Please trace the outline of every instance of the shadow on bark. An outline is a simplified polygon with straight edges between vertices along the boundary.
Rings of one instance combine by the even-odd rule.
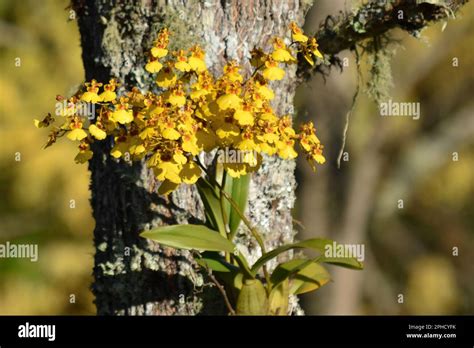
[[[198,224],[203,222],[184,209],[175,204],[171,198],[160,197],[156,192],[157,187],[152,173],[146,174],[148,170],[141,163],[129,164],[111,159],[104,154],[110,153],[110,144],[94,149],[95,156],[90,163],[93,214],[96,221],[94,233],[94,243],[96,248],[94,274],[95,280],[92,289],[99,314],[110,315],[121,314],[126,315],[149,314],[206,314],[201,308],[213,308],[212,315],[225,310],[217,290],[204,285],[207,281],[190,260],[190,252],[166,248],[139,236],[140,232],[161,225],[170,225],[184,222]],[[198,287],[195,283],[198,278],[203,279]],[[205,302],[212,302],[213,306],[208,307]],[[203,307],[196,298],[202,299]]]

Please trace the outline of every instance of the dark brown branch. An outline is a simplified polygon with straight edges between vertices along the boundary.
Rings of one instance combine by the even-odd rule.
[[[427,26],[431,23],[447,18],[458,11],[469,0],[382,0],[376,1],[374,0],[362,6],[353,14],[342,13],[337,17],[328,16],[325,21],[321,24],[316,36],[321,51],[328,56],[332,65],[338,61],[333,56],[346,49],[352,49],[358,43],[366,39],[384,34],[392,29],[397,28],[413,33]],[[308,76],[308,65],[303,62],[300,66],[300,76]]]
[[[225,287],[221,285],[216,278],[212,273],[212,272],[208,270],[208,276],[216,286],[223,297],[224,300],[230,315],[235,315],[235,311],[232,306],[226,292],[224,288]]]

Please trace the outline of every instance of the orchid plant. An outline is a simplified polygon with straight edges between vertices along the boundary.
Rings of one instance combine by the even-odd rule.
[[[112,78],[106,85],[93,79],[69,98],[57,97],[62,106],[57,108],[55,118],[50,113],[42,120],[35,120],[35,126],[51,128],[46,148],[63,136],[79,144],[75,162],[84,163],[92,158],[91,143],[113,138],[111,157],[128,161],[144,161],[161,183],[157,193],[167,196],[183,183],[196,185],[205,208],[206,222],[201,225],[181,225],[161,226],[140,234],[165,246],[181,249],[197,250],[197,263],[209,273],[223,295],[230,314],[259,315],[287,315],[289,296],[316,290],[331,279],[323,264],[333,264],[359,269],[363,266],[354,258],[333,258],[324,256],[324,247],[334,241],[318,238],[281,246],[271,251],[266,250],[262,235],[245,216],[250,175],[261,166],[263,155],[292,159],[299,156],[294,147],[298,144],[312,168],[324,163],[323,149],[311,121],[294,130],[290,116],[277,116],[270,104],[275,95],[269,83],[285,78],[283,66],[297,63],[297,58],[302,56],[310,65],[323,58],[315,38],[310,38],[293,22],[290,27],[291,39],[287,46],[283,38],[273,37],[269,53],[258,47],[251,52],[250,63],[254,70],[248,76],[244,76],[239,65],[232,60],[226,64],[221,75],[216,78],[208,71],[205,60],[205,52],[199,45],[187,50],[169,51],[170,32],[165,28],[160,31],[150,51],[145,69],[153,76],[156,86],[145,94],[135,87],[118,95],[119,82]],[[261,256],[252,266],[238,250],[234,239],[241,223],[255,239],[261,250]],[[304,248],[317,250],[317,258],[301,257],[279,264],[271,273],[267,267],[269,261],[290,250]],[[93,115],[84,116],[84,104],[93,105]],[[230,150],[239,155],[237,161],[234,156],[222,158],[222,151]]]

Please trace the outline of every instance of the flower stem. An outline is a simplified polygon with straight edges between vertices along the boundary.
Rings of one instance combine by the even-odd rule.
[[[260,234],[241,211],[236,202],[232,198],[225,190],[223,186],[210,176],[207,170],[198,159],[197,162],[199,166],[203,169],[207,176],[212,182],[212,184],[206,179],[205,179],[209,184],[213,185],[219,189],[220,195],[226,198],[235,210],[243,222],[249,230],[257,242],[261,250],[262,255],[266,254],[266,250],[263,239]],[[266,288],[268,295],[271,290],[271,286],[270,277],[266,265],[263,265],[262,269],[265,277],[267,288]],[[223,209],[223,204],[221,204],[221,209]]]
[[[252,226],[250,222],[240,210],[238,206],[235,202],[227,193],[223,188],[220,188],[221,195],[223,195],[229,202],[235,210],[241,219],[250,231],[252,235],[256,240],[261,250],[262,255],[266,254],[266,250],[263,239],[255,227]],[[267,293],[269,294],[271,290],[271,286],[270,277],[266,265],[263,265],[262,269],[265,277],[267,288]]]
[[[231,237],[229,233],[228,220],[227,215],[225,211],[224,200],[223,190],[221,188],[219,197],[221,213],[224,225],[224,230],[225,236],[223,236],[232,242]],[[226,175],[225,171],[224,170],[222,179],[222,183],[223,187],[225,185]],[[226,252],[225,257],[227,262],[230,262],[230,254]]]

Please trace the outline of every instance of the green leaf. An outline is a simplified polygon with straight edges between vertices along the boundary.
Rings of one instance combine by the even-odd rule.
[[[264,287],[262,283],[257,279],[246,279],[243,283],[242,288],[238,296],[236,308],[236,313],[239,315],[268,315],[268,300],[266,292]]]
[[[233,279],[233,286],[240,291],[242,288],[243,284],[244,274],[242,273],[237,273]]]
[[[205,209],[206,219],[212,229],[218,230],[221,234],[225,234],[225,227],[222,219],[222,215],[221,211],[219,198],[214,189],[204,180],[200,178],[197,183],[197,188]]]
[[[318,262],[325,263],[352,269],[359,270],[363,269],[363,264],[356,259],[354,258],[332,257],[331,258],[325,257],[321,257]]]
[[[245,211],[248,199],[248,191],[250,179],[250,175],[245,175],[238,178],[234,178],[232,181],[232,188],[231,197],[236,204],[239,208],[240,212],[243,214]],[[229,225],[230,232],[232,236],[236,233],[241,221],[240,215],[236,211],[233,206],[230,212]],[[231,177],[228,174],[227,177]]]
[[[219,255],[218,254],[219,258],[207,257],[203,257],[196,260],[197,263],[201,266],[209,269],[215,272],[223,273],[227,273],[239,271],[237,267],[227,262]]]
[[[301,294],[319,289],[330,281],[330,276],[326,269],[318,263],[313,262],[301,270],[291,279],[290,284],[290,294]]]
[[[141,236],[158,242],[164,245],[180,249],[191,249],[211,251],[224,251],[229,253],[234,251],[235,245],[222,236],[216,231],[210,229],[203,225],[175,225],[159,227],[142,233],[140,234]]]
[[[289,283],[288,279],[286,279],[281,282],[272,289],[269,296],[269,315],[288,315],[289,295]]]
[[[300,294],[316,290],[329,282],[330,276],[326,269],[317,262],[306,259],[295,259],[282,264],[281,264],[276,268],[271,277],[272,283],[281,283],[290,279],[289,294]]]
[[[302,259],[294,259],[284,263],[278,265],[273,272],[271,276],[271,283],[275,286],[292,276],[313,262],[316,262],[313,260],[304,258]]]
[[[324,253],[325,246],[328,244],[332,244],[333,240],[316,238],[317,239],[309,239],[304,241],[286,245],[277,248],[263,255],[256,261],[251,270],[253,274],[256,274],[260,268],[267,262],[282,253],[292,249],[303,248],[307,248],[315,250],[321,253]]]
[[[218,280],[224,284],[226,292],[229,297],[233,303],[236,303],[241,289],[243,284],[243,279],[245,278],[244,274],[239,271],[232,271],[230,272],[225,272],[217,273]]]

